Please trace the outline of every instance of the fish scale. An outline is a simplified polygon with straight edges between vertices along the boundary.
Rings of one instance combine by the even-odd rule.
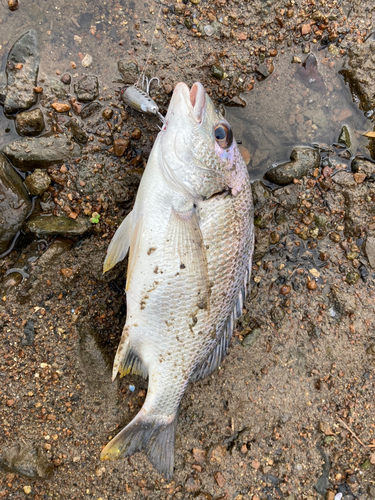
[[[141,182],[133,210],[118,229],[109,247],[104,267],[105,271],[123,258],[130,246],[127,281],[127,320],[114,363],[113,376],[131,371],[148,377],[148,389],[146,399],[140,412],[102,451],[101,459],[115,459],[144,449],[156,468],[170,479],[173,474],[175,433],[179,404],[189,382],[205,376],[213,371],[224,358],[233,330],[235,321],[242,313],[242,306],[250,273],[254,234],[252,194],[246,166],[232,137],[229,126],[217,112],[200,84],[195,84],[190,94],[185,84],[177,84],[166,118],[167,123],[157,137]],[[228,147],[223,147],[219,141],[223,135],[231,139]],[[217,140],[215,134],[216,126],[220,128]]]

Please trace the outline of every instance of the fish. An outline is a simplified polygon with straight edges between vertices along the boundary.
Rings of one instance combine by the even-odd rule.
[[[112,379],[132,372],[148,379],[148,391],[142,408],[132,421],[104,447],[101,453],[101,460],[113,460],[144,451],[155,468],[169,480],[173,477],[175,436],[180,402],[189,384],[210,374],[219,366],[226,354],[236,321],[242,314],[248,291],[254,242],[253,205],[251,187],[247,169],[236,142],[230,125],[216,109],[201,83],[197,82],[190,88],[181,81],[175,87],[168,109],[165,122],[155,141],[137,193],[134,207],[118,228],[108,248],[103,267],[105,273],[129,253],[126,286],[127,318],[113,364]]]

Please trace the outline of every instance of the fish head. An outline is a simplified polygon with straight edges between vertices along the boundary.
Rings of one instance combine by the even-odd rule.
[[[180,82],[175,87],[166,117],[166,121],[159,135],[160,145],[160,164],[167,182],[173,189],[195,198],[205,199],[224,191],[231,191],[233,195],[237,194],[246,183],[248,174],[245,163],[239,151],[230,125],[216,109],[201,83],[195,83],[190,90],[185,83]]]

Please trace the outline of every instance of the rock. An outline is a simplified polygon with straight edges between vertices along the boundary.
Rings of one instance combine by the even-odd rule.
[[[68,96],[68,90],[69,90],[66,86],[61,80],[54,78],[50,78],[49,81],[49,88],[56,98],[61,99],[66,99]]]
[[[1,469],[7,472],[16,473],[29,478],[38,479],[45,479],[50,478],[53,474],[53,466],[42,447],[34,443],[26,443],[23,442],[8,449],[4,449],[2,456],[0,458],[0,469]]]
[[[137,140],[139,140],[141,137],[142,133],[140,129],[139,128],[135,128],[132,132],[131,135],[132,139]]]
[[[88,141],[88,137],[80,125],[77,119],[73,118],[64,125],[69,128],[75,140],[80,144],[86,144]]]
[[[66,73],[62,75],[60,80],[61,80],[62,83],[68,85],[71,83],[71,75],[68,73]]]
[[[137,81],[139,72],[138,66],[135,60],[128,57],[128,59],[122,59],[118,61],[117,65],[118,67],[118,71],[122,74],[124,83],[131,85]]]
[[[74,90],[77,96],[78,101],[83,102],[91,102],[99,96],[98,81],[97,77],[94,75],[86,75],[79,81],[74,85]]]
[[[322,473],[317,482],[314,486],[315,491],[317,491],[320,495],[324,496],[326,494],[329,484],[329,474],[331,463],[329,457],[326,452],[322,449],[318,448],[321,455],[323,461],[322,468]]]
[[[266,78],[273,72],[269,70],[269,69],[265,63],[263,63],[257,66],[256,71],[262,78]]]
[[[42,112],[39,108],[35,108],[35,109],[18,113],[16,117],[16,128],[19,135],[26,136],[34,136],[38,135],[42,133],[45,127],[44,117]]]
[[[284,319],[285,315],[284,309],[280,306],[274,306],[271,310],[271,319],[277,323],[279,323]]]
[[[118,157],[121,157],[129,147],[130,143],[129,139],[123,138],[119,138],[114,140],[113,145],[113,150],[114,154]]]
[[[358,142],[352,129],[349,125],[343,125],[338,139],[338,143],[343,144],[345,145],[352,155],[355,155],[358,146]]]
[[[24,225],[23,229],[24,229],[26,233],[31,233],[41,235],[54,235],[58,234],[66,236],[73,236],[82,235],[90,229],[91,225],[89,218],[78,217],[76,220],[63,216],[41,215],[37,215],[29,218]]]
[[[113,110],[111,108],[107,108],[103,110],[102,114],[104,119],[106,120],[110,120],[112,118],[113,114]]]
[[[375,237],[371,236],[367,238],[365,247],[365,251],[369,261],[370,265],[374,270],[375,268]]]
[[[276,184],[283,185],[291,183],[295,179],[300,179],[306,175],[311,170],[320,166],[320,154],[318,150],[306,147],[295,147],[290,156],[291,161],[277,166],[267,171],[265,174],[266,179]]]
[[[102,109],[102,105],[98,102],[92,102],[84,107],[81,112],[80,115],[82,119],[86,119]]]
[[[7,250],[14,237],[21,227],[31,209],[31,201],[24,185],[21,176],[14,170],[12,166],[4,156],[0,153],[0,255]]]
[[[70,141],[67,137],[61,135],[57,137],[26,138],[16,140],[4,147],[3,152],[16,167],[24,171],[31,170],[37,168],[45,168],[55,163],[78,157],[81,153],[81,148],[74,142]]]
[[[334,182],[342,187],[353,189],[357,186],[355,181],[352,173],[344,171],[339,171],[331,178]]]
[[[67,103],[59,103],[55,102],[57,103],[52,103],[51,106],[56,112],[61,113],[69,112],[71,110],[71,106]]]
[[[10,11],[15,11],[17,10],[19,6],[18,4],[18,0],[8,0],[8,7]]]
[[[343,68],[340,72],[344,77],[349,86],[352,93],[360,100],[359,108],[365,112],[375,109],[375,40],[370,39],[365,43],[357,44],[353,44],[348,48],[347,57],[344,63]]]
[[[351,164],[351,168],[354,173],[361,173],[365,174],[367,178],[369,178],[375,174],[375,163],[365,159],[359,157],[355,157],[352,161]]]
[[[255,209],[258,209],[262,207],[267,203],[269,203],[271,196],[271,190],[264,185],[261,180],[256,180],[251,184],[254,206]]]
[[[188,478],[185,484],[185,488],[186,492],[191,493],[193,493],[199,491],[201,484],[200,480],[196,480],[191,477],[192,478]]]
[[[349,271],[346,276],[346,282],[351,285],[356,283],[359,280],[360,276],[358,272],[354,271]]]
[[[257,226],[255,229],[255,244],[253,257],[253,261],[256,262],[262,258],[268,251],[270,243],[269,242],[269,235],[268,231],[259,229]]]
[[[210,71],[212,76],[216,79],[218,80],[222,80],[225,76],[225,74],[224,69],[220,66],[216,64],[212,66]]]
[[[93,61],[93,57],[90,54],[86,54],[82,60],[82,63],[83,67],[87,68],[91,65]]]
[[[214,474],[214,477],[217,484],[220,488],[223,488],[226,482],[226,480],[223,474],[219,471]]]
[[[9,52],[6,69],[7,79],[7,92],[4,104],[4,109],[7,114],[15,113],[21,110],[26,110],[36,103],[37,97],[33,89],[37,84],[37,77],[40,60],[40,52],[36,32],[33,30],[29,30],[22,35],[15,43]],[[22,65],[21,69],[17,69],[18,65]]]
[[[29,319],[26,324],[24,328],[23,334],[21,340],[21,345],[28,346],[29,346],[34,344],[35,333],[34,324],[34,320]]]
[[[28,191],[32,195],[41,195],[47,190],[51,183],[51,179],[48,174],[44,171],[40,169],[36,169],[31,175],[27,176],[24,182]]]
[[[262,333],[260,328],[255,328],[251,330],[249,334],[246,335],[242,342],[242,345],[245,347],[249,347],[253,346],[261,334]]]

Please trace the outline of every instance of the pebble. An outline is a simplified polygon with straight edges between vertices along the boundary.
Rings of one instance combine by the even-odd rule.
[[[113,145],[113,150],[114,154],[118,157],[121,157],[129,147],[130,143],[129,139],[121,138],[119,138],[114,140]]]
[[[86,54],[82,60],[82,63],[83,67],[87,68],[91,65],[93,61],[93,57],[91,55],[87,54]]]
[[[310,290],[316,290],[318,285],[317,284],[315,280],[308,280],[307,283],[307,288]]]
[[[35,334],[34,324],[34,320],[30,319],[28,319],[26,324],[24,328],[23,333],[21,340],[21,345],[27,346],[32,345],[34,344]]]
[[[290,293],[291,289],[291,286],[287,285],[283,285],[280,290],[280,292],[282,295],[286,295]]]
[[[285,313],[284,309],[280,306],[274,306],[271,310],[271,318],[276,322],[280,322],[284,319],[285,315]]]
[[[43,88],[40,86],[35,86],[37,87],[33,87],[33,91],[37,93],[38,93],[38,94],[43,92]]]
[[[300,179],[319,166],[320,162],[320,155],[319,151],[313,148],[305,147],[295,147],[290,156],[290,162],[284,163],[268,170],[265,174],[266,179],[278,185],[285,185],[291,183],[296,179]]]
[[[275,244],[279,243],[280,239],[280,236],[278,232],[276,231],[272,231],[270,234],[270,244],[274,245]]]
[[[354,271],[349,271],[347,275],[345,280],[348,284],[352,285],[356,283],[360,278],[360,276],[358,272]]]
[[[212,66],[210,71],[212,76],[216,79],[218,80],[222,80],[224,78],[225,74],[224,69],[220,66],[216,64]]]
[[[244,146],[240,145],[238,147],[241,154],[244,160],[246,165],[248,165],[250,161],[250,154],[248,150]]]
[[[193,456],[195,461],[196,461],[199,463],[203,463],[206,461],[207,453],[205,450],[201,450],[196,448],[195,447],[192,451]]]
[[[109,120],[112,118],[113,114],[113,110],[110,108],[106,108],[104,109],[102,114],[104,119]]]
[[[333,233],[330,233],[329,237],[331,240],[332,241],[336,243],[340,242],[341,238],[339,234],[335,232],[331,232]]]
[[[34,136],[38,135],[43,132],[45,126],[44,117],[42,111],[38,108],[30,110],[21,112],[17,114],[16,119],[16,128],[19,135],[26,136]]]
[[[31,486],[27,485],[23,487],[23,489],[24,493],[28,495],[29,494],[31,493]]]
[[[294,55],[291,62],[294,64],[301,64],[302,62],[302,61],[299,57],[295,56]]]
[[[200,488],[201,486],[201,482],[198,480],[196,480],[191,477],[192,478],[188,478],[185,484],[185,488],[186,492],[191,493],[197,492]]]
[[[361,172],[356,172],[358,173],[354,173],[353,176],[356,183],[359,184],[364,182],[366,178],[367,177],[365,173]]]
[[[56,111],[59,113],[63,113],[67,112],[71,110],[71,106],[69,104],[65,103],[52,103],[51,106]]]
[[[223,488],[226,482],[226,480],[222,473],[219,471],[214,474],[214,477],[217,484],[220,488]]]
[[[131,137],[136,140],[139,140],[141,137],[142,133],[140,129],[139,128],[135,128],[131,134]]]
[[[18,4],[18,0],[8,0],[8,6],[9,10],[14,11],[16,11],[17,10],[19,5]]]
[[[373,236],[369,236],[366,241],[365,247],[365,251],[370,264],[371,268],[375,269],[375,237]]]
[[[139,72],[138,66],[136,61],[130,57],[126,59],[122,59],[117,62],[118,71],[122,74],[124,83],[131,85],[137,81]]]
[[[30,195],[41,195],[47,190],[51,183],[51,179],[47,173],[43,170],[39,169],[35,169],[35,170],[31,175],[27,176],[24,182],[27,189]]]
[[[74,90],[77,96],[78,101],[83,102],[90,102],[97,98],[99,94],[98,78],[94,75],[86,75],[74,85]]]
[[[61,76],[61,82],[67,85],[71,83],[71,75],[68,73],[66,73]]]

